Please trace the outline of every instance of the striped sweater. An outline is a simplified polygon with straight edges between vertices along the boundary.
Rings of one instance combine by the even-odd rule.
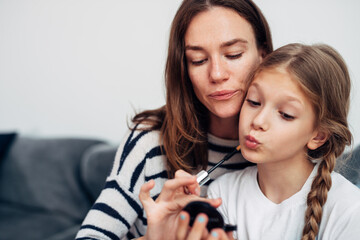
[[[151,191],[151,195],[154,199],[159,195],[164,183],[168,179],[166,168],[166,156],[161,153],[160,131],[146,131],[134,130],[128,132],[120,145],[116,155],[112,170],[106,181],[105,186],[92,208],[87,215],[76,237],[77,240],[90,239],[130,239],[144,235],[146,231],[147,221],[143,208],[138,198],[140,187],[146,182],[152,179],[155,180],[155,187]],[[208,133],[208,143],[209,168],[213,166],[228,153],[232,151],[239,143],[235,140],[223,140]],[[210,174],[211,179],[201,190],[201,195],[205,196],[208,185],[213,181],[212,180],[226,172],[242,169],[250,164],[243,159],[240,153],[239,152]]]

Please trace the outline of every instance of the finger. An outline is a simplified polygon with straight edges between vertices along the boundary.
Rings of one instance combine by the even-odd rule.
[[[159,199],[168,200],[172,200],[173,196],[175,195],[176,191],[188,185],[193,184],[196,182],[196,177],[188,177],[184,178],[181,178],[168,180],[166,181],[162,190],[159,196]]]
[[[209,235],[208,239],[206,240],[233,240],[232,236],[230,239],[226,232],[222,229],[218,228],[217,229],[213,229]]]
[[[145,210],[149,207],[154,203],[154,201],[151,197],[150,194],[150,190],[155,186],[155,182],[154,180],[150,180],[142,185],[140,190],[139,197],[140,200],[145,209]]]
[[[218,198],[214,199],[206,199],[207,202],[214,207],[217,208],[222,204],[222,200],[221,198]]]
[[[184,192],[188,194],[193,194],[197,196],[200,196],[200,186],[197,181],[193,184],[191,184],[184,187]]]
[[[176,198],[177,202],[180,206],[184,206],[191,202],[196,201],[200,201],[208,203],[212,206],[216,208],[217,208],[221,205],[222,201],[221,198],[213,199],[209,199],[201,197],[200,197],[193,195],[183,195]]]
[[[208,218],[206,214],[200,213],[196,218],[187,239],[192,240],[202,239],[203,234],[207,235],[207,231],[206,227],[208,220]],[[204,232],[205,230],[205,234]]]
[[[185,171],[180,169],[181,170],[177,170],[175,173],[175,178],[184,177],[190,177],[194,176],[189,173]]]
[[[234,234],[233,236],[233,231],[228,231],[230,232],[226,232],[226,234],[229,240],[234,240],[234,236],[233,238]]]
[[[182,240],[186,239],[187,234],[190,220],[190,217],[188,213],[184,211],[182,211],[179,216],[179,222],[178,227],[176,233],[176,239],[178,240]]]
[[[219,234],[216,230],[212,230],[207,240],[218,240],[219,238]]]
[[[197,181],[192,184],[185,186],[185,193],[196,194],[194,195],[200,196],[200,186],[198,182]],[[182,170],[179,170],[175,172],[175,178],[183,178],[196,177]]]

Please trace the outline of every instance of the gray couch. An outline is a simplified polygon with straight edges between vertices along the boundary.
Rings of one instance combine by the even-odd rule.
[[[15,240],[19,239],[38,240],[69,240],[74,238],[84,218],[103,187],[106,177],[110,171],[117,147],[96,139],[55,138],[51,139],[18,136],[11,141],[7,141],[8,149],[6,153],[0,151],[0,240]],[[344,155],[338,162],[337,170],[339,171],[360,188],[360,178],[359,174],[360,164],[360,145],[351,156]],[[342,164],[347,157],[347,164]]]
[[[6,240],[28,239],[33,240],[68,240],[74,238],[84,218],[102,189],[113,162],[117,146],[113,146],[103,141],[92,139],[62,138],[44,139],[17,136],[12,142],[0,162],[0,240]]]

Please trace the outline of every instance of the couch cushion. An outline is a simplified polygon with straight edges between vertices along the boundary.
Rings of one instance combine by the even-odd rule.
[[[18,137],[13,144],[7,155],[0,164],[0,232],[3,239],[45,239],[51,237],[54,233],[65,232],[71,228],[76,229],[76,225],[80,226],[83,219],[93,203],[80,178],[80,163],[84,152],[92,146],[102,143],[103,141],[82,139],[42,139]]]
[[[354,184],[360,188],[360,145],[359,145],[353,150],[345,153],[337,159],[335,170],[341,174],[350,181]]]
[[[16,133],[0,133],[0,163],[2,159],[5,156],[8,151],[8,150],[16,136]]]

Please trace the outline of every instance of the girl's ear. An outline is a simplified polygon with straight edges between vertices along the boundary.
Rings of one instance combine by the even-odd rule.
[[[328,139],[329,135],[328,133],[324,131],[323,131],[318,130],[314,131],[313,137],[308,141],[307,145],[308,149],[313,150],[317,149],[318,148],[324,144]]]

